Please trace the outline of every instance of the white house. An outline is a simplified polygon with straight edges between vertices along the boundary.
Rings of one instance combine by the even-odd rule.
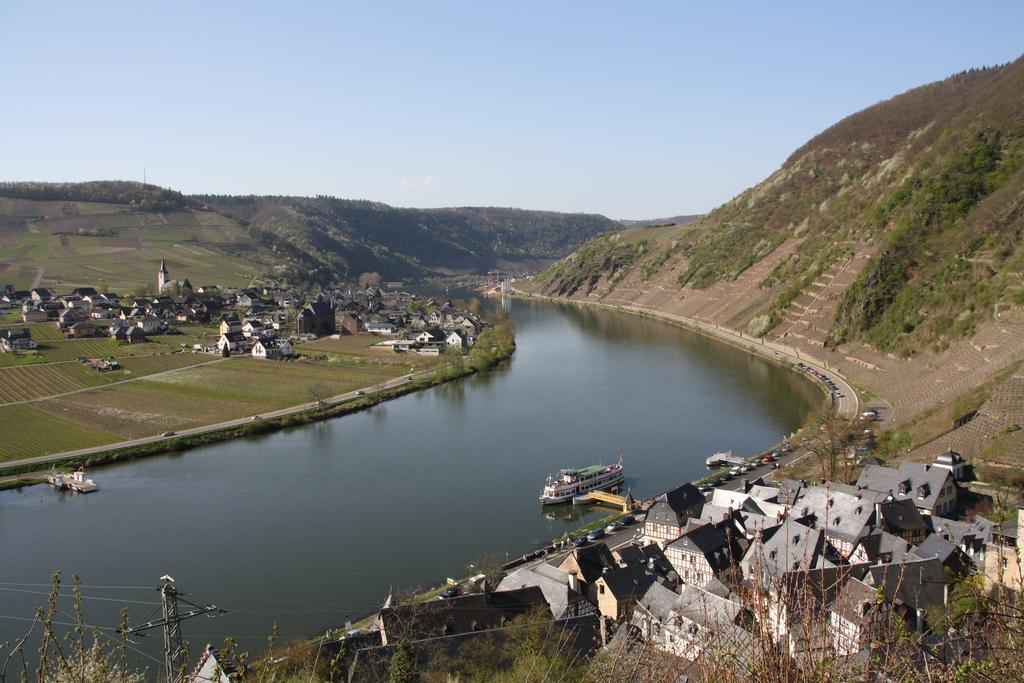
[[[381,334],[392,335],[397,333],[398,328],[394,323],[388,322],[367,322],[364,328],[366,331],[374,334]]]
[[[242,325],[241,330],[246,338],[260,337],[264,330],[264,326],[262,322],[257,320],[247,320]]]
[[[466,348],[466,341],[460,333],[455,331],[450,331],[445,339],[446,346],[453,348],[460,348],[458,349]]]
[[[293,348],[289,341],[282,339],[258,339],[252,349],[252,354],[254,358],[265,359],[278,359],[293,356]]]
[[[217,344],[218,351],[223,353],[226,347],[228,352],[237,352],[244,348],[247,341],[244,336],[240,331],[233,331],[222,334]]]
[[[145,333],[149,334],[157,332],[161,329],[162,324],[160,320],[154,316],[147,316],[136,322],[136,326],[142,329]]]

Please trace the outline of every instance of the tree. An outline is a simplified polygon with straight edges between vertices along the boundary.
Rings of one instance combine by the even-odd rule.
[[[419,679],[419,672],[415,653],[412,648],[405,640],[398,642],[390,663],[388,679],[390,683],[416,683]]]
[[[811,432],[810,438],[805,445],[806,449],[816,458],[822,471],[822,476],[829,481],[836,481],[838,470],[843,469],[843,481],[849,482],[854,460],[846,457],[849,444],[851,430],[854,426],[853,422],[832,412],[827,408],[823,408],[816,419],[817,429]]]
[[[474,315],[479,315],[481,311],[482,307],[481,302],[475,297],[470,299],[467,305],[468,311]]]
[[[317,410],[322,410],[324,401],[329,395],[331,390],[326,386],[318,383],[310,386],[309,392],[312,402],[315,403]]]

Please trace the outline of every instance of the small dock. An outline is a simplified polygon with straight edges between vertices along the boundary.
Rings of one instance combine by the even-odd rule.
[[[595,490],[585,494],[587,500],[579,502],[610,506],[612,507],[619,508],[624,512],[630,512],[639,506],[629,493],[624,496],[614,494],[602,491]],[[581,498],[584,496],[576,496],[573,502],[576,503],[576,498]]]
[[[743,457],[735,455],[731,451],[718,452],[707,458],[706,465],[709,469],[717,467],[730,465],[741,466],[747,463]]]
[[[86,478],[84,472],[79,471],[69,474],[52,471],[47,473],[44,477],[47,483],[57,490],[68,490],[83,493],[89,493],[98,490],[98,487],[93,480]]]

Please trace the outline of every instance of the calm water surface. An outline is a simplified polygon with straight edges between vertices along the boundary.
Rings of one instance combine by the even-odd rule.
[[[543,514],[536,500],[546,474],[562,467],[614,461],[624,454],[628,486],[636,497],[646,497],[704,473],[703,460],[717,449],[749,454],[769,446],[798,425],[823,397],[808,381],[793,373],[693,333],[625,314],[544,303],[514,301],[511,306],[519,347],[512,361],[496,371],[392,401],[371,410],[323,423],[93,471],[102,491],[88,496],[60,494],[42,487],[0,493],[0,643],[23,633],[35,605],[44,603],[47,579],[54,570],[82,577],[87,622],[116,627],[119,607],[128,606],[133,620],[141,620],[155,601],[159,576],[169,574],[197,601],[214,601],[232,614],[187,622],[183,631],[194,647],[234,634],[246,647],[257,648],[277,621],[284,636],[308,636],[377,608],[391,587],[415,587],[466,574],[470,563],[489,550],[515,556],[582,523],[567,508]],[[156,654],[158,633],[137,647]],[[58,606],[70,614],[72,601],[62,598]]]

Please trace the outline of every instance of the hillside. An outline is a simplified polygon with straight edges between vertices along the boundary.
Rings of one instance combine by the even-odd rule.
[[[457,272],[481,272],[493,268],[535,268],[563,256],[588,238],[621,225],[602,216],[498,208],[400,209],[377,203],[330,198],[201,196],[191,197],[164,188],[117,180],[85,183],[0,183],[0,282],[17,286],[105,284],[125,291],[150,282],[160,260],[165,258],[171,271],[197,282],[242,285],[255,281],[320,282],[355,280],[363,272],[376,272],[386,279],[410,279]]]
[[[795,346],[833,362],[864,389],[889,401],[897,424],[913,425],[928,411],[944,413],[928,435],[948,429],[947,412],[963,408],[968,413],[982,397],[963,402],[965,393],[1015,363],[1024,353],[1024,247],[1024,58],[1005,66],[969,71],[901,94],[840,121],[796,150],[774,174],[691,225],[625,231],[597,237],[538,277],[533,286],[546,294],[644,307],[711,322]],[[992,450],[985,434],[963,447],[973,455]]]

